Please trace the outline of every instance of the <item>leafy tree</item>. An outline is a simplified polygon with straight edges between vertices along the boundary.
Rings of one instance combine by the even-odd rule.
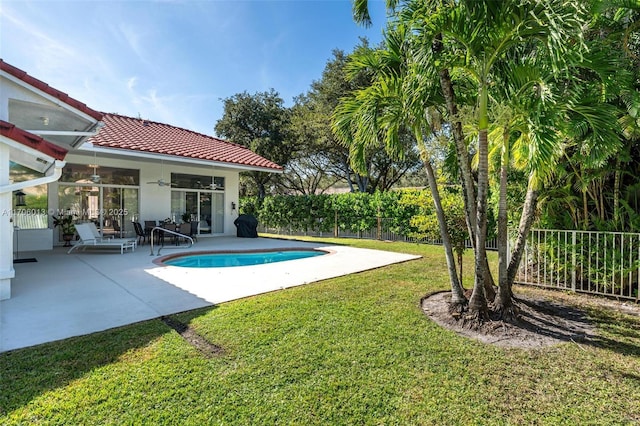
[[[615,68],[614,73],[587,69],[578,73],[565,83],[569,85],[577,83],[586,96],[588,106],[601,100],[606,92],[605,101],[615,113],[617,124],[616,134],[606,136],[606,144],[597,143],[596,134],[587,124],[600,115],[574,114],[568,117],[570,126],[568,130],[572,142],[567,148],[564,160],[558,166],[552,181],[541,195],[542,225],[557,228],[628,231],[637,229],[637,210],[632,207],[636,187],[640,184],[637,164],[640,159],[639,145],[640,139],[640,30],[640,2],[627,2],[629,7],[636,3],[635,10],[618,8],[615,1],[605,6],[604,1],[594,16],[592,24],[586,32],[585,39],[591,54],[605,57]],[[601,123],[593,127],[597,130]]]
[[[260,155],[284,167],[288,164],[295,151],[295,147],[290,133],[291,119],[291,111],[284,106],[284,101],[273,89],[269,91],[256,93],[251,95],[246,92],[240,93],[223,100],[224,104],[224,110],[223,117],[215,124],[215,130],[218,135],[248,148]],[[266,193],[268,184],[274,181],[274,173],[252,171],[246,173],[250,178],[257,189],[258,197],[263,198]]]
[[[340,99],[369,84],[371,80],[370,73],[364,71],[347,74],[347,67],[349,56],[340,50],[333,50],[333,57],[327,63],[320,80],[314,81],[309,92],[296,98],[293,116],[293,128],[299,149],[295,159],[287,173],[288,180],[287,187],[302,193],[308,193],[312,190],[323,189],[341,180],[347,183],[351,191],[367,192],[384,191],[391,188],[408,173],[415,171],[420,165],[419,152],[408,149],[403,159],[391,156],[380,146],[369,149],[366,156],[366,167],[357,171],[352,168],[349,161],[349,148],[339,142],[331,130],[331,116]],[[351,55],[371,50],[364,38]],[[411,135],[407,133],[402,136],[408,147],[414,144]]]
[[[330,153],[334,145],[332,139],[326,132],[326,114],[321,105],[311,99],[308,94],[298,96],[292,109],[291,130],[296,146],[296,151],[286,169],[280,184],[282,188],[281,192],[287,193],[310,194],[322,193],[344,177],[342,167],[332,164],[333,159]],[[342,163],[342,159],[338,159],[338,164]]]
[[[458,269],[458,277],[461,284],[463,280],[463,255],[466,249],[466,243],[468,236],[463,199],[458,191],[448,189],[443,191],[437,191],[440,195],[442,208],[450,237],[452,248],[457,257]],[[412,229],[408,236],[418,239],[441,240],[441,234],[439,222],[432,198],[431,193],[424,191],[404,191],[400,203],[407,206],[415,206],[418,211],[411,217],[410,222]]]
[[[409,59],[412,52],[408,50],[409,43],[402,43],[406,35],[404,27],[389,29],[386,35],[386,49],[364,52],[353,57],[352,69],[356,71],[361,68],[374,70],[376,77],[372,85],[355,93],[352,97],[343,99],[334,114],[334,132],[346,144],[350,146],[351,160],[353,165],[357,170],[366,168],[366,153],[368,148],[378,146],[383,140],[386,150],[394,155],[403,155],[406,148],[405,144],[401,143],[400,136],[404,130],[410,129],[422,151],[424,164],[432,194],[432,198],[445,251],[452,290],[452,308],[461,311],[466,305],[466,299],[456,271],[451,239],[436,181],[437,177],[431,163],[432,159],[432,146],[437,137],[435,132],[438,126],[437,111],[431,110],[431,114],[427,113],[431,100],[435,95],[435,87],[422,77],[428,74],[430,70],[411,66]]]
[[[551,70],[557,81],[563,72],[568,77],[575,62],[582,60],[588,51],[583,38],[583,29],[588,28],[590,16],[584,4],[559,0],[547,1],[445,1],[404,1],[395,14],[386,35],[386,51],[377,56],[382,58],[397,45],[407,47],[400,66],[388,67],[388,61],[370,61],[364,64],[383,76],[368,92],[360,91],[351,106],[346,104],[341,112],[344,117],[355,117],[354,136],[349,136],[348,126],[337,126],[353,145],[352,154],[358,159],[367,145],[373,145],[381,130],[387,134],[387,149],[395,151],[399,125],[389,113],[394,102],[407,111],[416,103],[424,110],[434,104],[434,96],[424,79],[440,80],[440,94],[444,99],[465,191],[465,203],[470,233],[475,243],[475,283],[469,306],[470,317],[480,321],[487,317],[486,259],[487,209],[489,173],[489,134],[492,124],[495,100],[524,97],[513,75],[505,79],[505,68],[520,58],[541,57],[544,61],[537,66]],[[509,160],[509,141],[523,135],[530,144],[521,155],[530,162],[530,186],[525,203],[516,246],[520,250],[531,223],[540,178],[549,168],[544,159],[557,157],[557,133],[550,131],[540,132],[541,125],[551,130],[549,111],[543,106],[532,111],[527,117],[530,127],[503,125],[501,165],[504,184]],[[611,114],[598,115],[588,96],[582,96],[574,84],[575,95],[570,99],[580,99],[567,109],[563,118],[571,118],[594,137],[581,140],[583,148],[590,143],[594,150],[609,150],[603,136],[608,132]],[[474,109],[470,122],[476,135],[477,177],[475,188],[468,162],[469,153],[464,136],[463,117],[458,106],[461,99]],[[501,292],[496,300],[500,310],[508,312],[511,307],[510,270],[503,259],[500,278]],[[418,107],[417,112],[401,117],[401,121],[415,128],[423,115]],[[366,1],[355,2],[356,16],[367,22]],[[529,86],[541,93],[548,89],[544,86]],[[387,97],[398,85],[400,90],[394,90],[395,100]],[[389,7],[398,6],[397,2],[389,1]],[[498,88],[510,91],[504,95]],[[593,55],[589,59],[597,62],[597,57]],[[504,190],[499,198],[506,199]],[[563,95],[561,89],[555,96]],[[601,85],[606,93],[608,87]]]

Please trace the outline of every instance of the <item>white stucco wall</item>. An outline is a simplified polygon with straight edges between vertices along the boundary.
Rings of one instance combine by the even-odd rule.
[[[161,187],[155,184],[146,184],[161,177],[161,166],[159,161],[153,162],[146,160],[128,159],[124,158],[118,159],[96,156],[95,161],[92,154],[85,155],[81,154],[69,154],[66,158],[67,164],[91,164],[95,163],[101,166],[118,167],[140,170],[139,203],[139,212],[140,222],[147,220],[161,220],[170,216],[171,212],[171,188],[167,186]],[[166,181],[170,181],[171,173],[180,173],[221,177],[225,177],[224,204],[224,235],[235,235],[236,229],[233,222],[238,216],[237,207],[239,203],[239,171],[225,169],[218,167],[211,167],[182,164],[169,164],[165,161],[162,166],[162,175]],[[49,184],[49,208],[56,210],[65,206],[58,206],[58,183]],[[231,206],[232,201],[236,206],[236,210],[232,211]]]

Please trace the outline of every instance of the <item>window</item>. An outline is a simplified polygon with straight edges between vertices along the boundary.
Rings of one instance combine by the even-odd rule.
[[[138,217],[139,189],[134,187],[140,185],[139,170],[102,166],[94,168],[92,165],[68,164],[64,167],[58,191],[58,206],[61,211],[68,211],[75,216],[77,222],[93,221],[102,233],[106,235],[121,237],[130,237],[136,234],[131,221]],[[99,176],[99,179],[92,179],[94,174]]]
[[[103,184],[120,185],[125,185],[138,186],[140,183],[139,174],[139,170],[102,166],[92,167],[92,165],[74,164],[68,164],[64,167],[62,176],[60,182],[77,183],[91,183],[93,174],[100,176],[99,183]]]
[[[200,190],[224,190],[225,177],[215,177],[200,175],[183,174],[177,173],[171,173],[171,183],[173,188],[180,188]]]
[[[14,196],[12,200],[12,208],[13,224],[21,229],[43,229],[48,227],[48,184],[43,184],[36,186],[28,187],[22,190],[25,195],[24,200],[26,205],[22,206],[16,206],[16,197]],[[13,162],[10,162],[10,180],[15,183],[36,179],[45,175]]]

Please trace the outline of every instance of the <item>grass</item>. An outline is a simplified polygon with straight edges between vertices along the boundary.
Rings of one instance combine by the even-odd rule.
[[[442,251],[439,247],[369,241],[339,240],[350,245],[422,254],[419,260],[250,298],[175,316],[176,320],[189,324],[210,342],[224,348],[223,355],[206,358],[160,320],[154,320],[96,334],[1,354],[0,424],[388,424],[637,424],[640,420],[640,318],[600,308],[589,308],[589,314],[597,326],[601,338],[593,345],[569,343],[533,351],[497,348],[461,337],[434,324],[423,315],[418,305],[423,294],[448,287]]]

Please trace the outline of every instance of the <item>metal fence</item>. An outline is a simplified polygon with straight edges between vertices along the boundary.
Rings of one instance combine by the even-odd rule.
[[[375,226],[363,229],[355,224],[346,224],[336,218],[335,223],[325,227],[323,222],[318,221],[318,227],[308,227],[305,229],[301,229],[294,226],[266,226],[260,222],[258,229],[259,232],[272,233],[293,236],[303,236],[326,237],[345,238],[374,239],[396,241],[409,241],[402,231],[393,230],[392,219],[378,218],[369,218],[368,222],[378,224]]]
[[[530,233],[516,279],[516,283],[601,295],[638,301],[640,292],[640,234],[636,233],[553,230],[534,229]]]
[[[48,215],[45,213],[33,213],[29,211],[25,212],[15,212],[12,217],[13,225],[21,229],[44,229],[48,227]]]
[[[417,238],[409,236],[410,230],[397,225],[393,219],[385,218],[375,218],[369,222],[376,223],[376,226],[365,229],[355,229],[355,226],[344,225],[340,226],[337,221],[335,225],[329,231],[309,228],[305,229],[299,229],[291,226],[283,227],[269,227],[259,223],[258,230],[259,232],[293,236],[333,237],[340,238],[375,239],[385,241],[398,241],[442,245],[442,240],[438,239]],[[491,239],[487,241],[486,247],[490,250],[497,250],[497,239]],[[471,241],[466,240],[466,248],[472,248]]]
[[[530,233],[516,279],[516,283],[606,296],[640,301],[640,233],[602,232],[567,230],[552,230],[534,229]],[[376,226],[366,229],[359,229],[337,222],[330,230],[304,229],[296,229],[292,227],[271,227],[259,226],[259,231],[263,232],[294,236],[336,237],[412,242],[441,245],[441,240],[425,239],[418,239],[408,236],[409,231],[394,224],[393,219],[375,218]],[[497,241],[493,239],[487,241],[487,250],[497,250]],[[471,242],[467,240],[467,247],[471,249]]]

